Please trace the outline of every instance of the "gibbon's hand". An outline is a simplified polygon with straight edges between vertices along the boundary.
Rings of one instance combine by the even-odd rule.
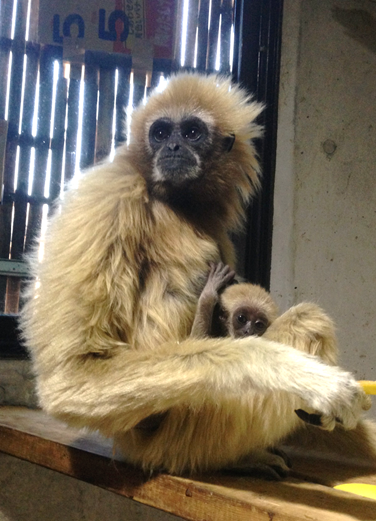
[[[232,282],[236,274],[229,266],[221,262],[217,264],[211,263],[208,278],[203,292],[217,295],[223,289],[230,283]]]
[[[326,413],[326,409],[325,405],[315,398],[311,403],[311,405],[315,404],[313,408],[319,411],[320,409],[325,412],[324,414],[316,413],[308,413],[302,409],[294,410],[298,417],[307,423],[329,431],[333,430],[337,424],[341,424],[345,429],[351,429],[355,428],[362,411],[369,410],[372,404],[370,397],[366,395],[360,385],[353,379],[349,373],[342,373],[339,378],[335,378],[332,386],[328,385],[328,398],[333,392],[335,387],[337,387],[338,394],[331,403],[332,409],[332,413]],[[342,381],[342,390],[338,388]]]

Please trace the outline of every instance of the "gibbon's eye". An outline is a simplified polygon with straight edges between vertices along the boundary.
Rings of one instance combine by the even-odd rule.
[[[255,327],[257,331],[261,331],[267,328],[266,327],[264,323],[265,322],[263,322],[259,320],[255,322]]]
[[[240,315],[237,316],[237,321],[242,324],[245,324],[247,321],[247,319],[245,315],[240,314]]]
[[[180,124],[180,134],[184,140],[189,141],[193,146],[197,143],[202,144],[205,140],[209,135],[209,130],[207,126],[200,118],[196,117],[190,117],[182,120]]]
[[[192,126],[182,132],[183,136],[183,137],[191,141],[196,141],[201,137],[202,133],[198,127],[196,126]]]
[[[157,126],[154,130],[153,128],[152,136],[153,138],[156,142],[160,142],[164,141],[170,137],[171,133],[170,129],[166,126],[164,125],[160,125],[162,126]]]

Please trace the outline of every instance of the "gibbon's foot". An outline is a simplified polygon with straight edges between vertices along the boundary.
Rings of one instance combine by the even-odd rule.
[[[293,468],[292,467],[292,463],[288,455],[282,450],[274,447],[275,448],[269,448],[268,451],[269,452],[282,458],[289,469]]]
[[[251,454],[232,466],[225,469],[227,473],[231,474],[252,476],[272,481],[278,481],[284,479],[289,474],[291,467],[291,462],[284,452],[277,449],[261,450],[252,452]]]

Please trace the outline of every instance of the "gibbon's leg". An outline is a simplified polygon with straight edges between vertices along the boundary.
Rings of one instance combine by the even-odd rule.
[[[259,287],[249,284],[241,284],[226,290],[221,301],[222,306],[228,306],[220,312],[226,313],[227,333],[233,332],[232,336],[237,335],[238,329],[242,332],[244,327],[243,321],[237,325],[236,319],[239,314],[249,320],[251,325],[246,324],[248,333],[244,332],[238,336],[248,336],[259,330],[252,326],[259,321],[266,326],[259,332],[259,337],[271,326],[270,336],[275,335],[275,339],[308,353],[318,355],[329,363],[336,363],[337,349],[333,322],[318,306],[308,303],[298,304],[275,320],[276,307],[270,296]],[[211,266],[207,282],[199,298],[191,337],[202,338],[211,334],[214,307],[219,299],[219,291],[224,288],[234,275],[228,266],[221,264]],[[258,449],[228,468],[228,472],[260,476],[269,479],[280,479],[286,476],[291,466],[290,462],[284,453],[276,449]],[[297,414],[301,419],[321,425],[321,416],[314,414],[310,414],[300,409]],[[153,418],[153,426],[156,421],[161,422],[163,417]],[[266,406],[264,413],[269,414]],[[297,419],[293,417],[293,424]],[[148,423],[152,422],[150,417]]]
[[[290,308],[273,322],[269,327],[264,337],[290,345],[296,349],[314,355],[318,356],[326,363],[333,365],[337,364],[338,356],[338,347],[335,332],[335,327],[333,322],[329,316],[318,306],[312,303],[301,303]],[[325,427],[325,419],[314,413],[310,414],[303,410],[297,410],[296,412],[300,419],[315,426]]]
[[[333,431],[326,431],[302,422],[301,427],[281,441],[281,444],[286,450],[293,449],[294,453],[301,453],[306,454],[310,453],[316,457],[337,459],[369,466],[376,467],[376,423],[369,419],[361,419],[353,430],[345,430],[341,425],[337,425]]]
[[[317,426],[311,425],[305,421],[299,423],[299,428],[290,434],[282,443],[287,447],[293,447],[295,451],[311,451],[321,456],[330,454],[343,459],[362,461],[368,464],[376,465],[376,424],[371,420],[362,418],[353,430],[345,430],[338,422],[331,432],[316,427],[323,427],[322,418],[318,415],[311,414],[307,419],[311,421],[317,420]],[[332,321],[317,305],[309,303],[301,303],[291,308],[273,322],[267,331],[265,337],[270,339],[288,344],[300,350],[320,357],[328,364],[333,365],[337,363],[338,355],[338,349],[334,325]]]
[[[272,322],[264,335],[268,339],[289,345],[301,351],[318,356],[325,362],[331,365],[336,365],[338,357],[338,349],[334,324],[328,315],[318,306],[312,303],[301,303],[292,307]]]
[[[337,361],[337,345],[333,321],[316,305],[311,303],[302,303],[289,309],[285,313],[273,320],[266,316],[270,324],[263,337],[284,343],[304,352],[321,357],[327,363],[334,365]],[[252,452],[248,457],[244,458],[229,470],[239,472],[260,475],[265,478],[278,479],[285,477],[291,467],[291,463],[281,450],[273,449],[265,449]],[[305,421],[314,422],[321,426],[323,420],[318,414],[309,414],[305,411],[299,409],[296,414]],[[299,428],[299,421],[291,414],[291,426],[292,430]],[[265,303],[260,301],[260,312],[265,310]],[[290,400],[289,395],[280,396],[280,400]],[[268,414],[267,402],[265,402],[264,413]],[[255,294],[255,290],[251,287],[249,295]],[[252,304],[255,312],[256,300],[252,300]],[[231,288],[232,293],[236,292],[236,288]],[[293,402],[290,409],[294,409]]]

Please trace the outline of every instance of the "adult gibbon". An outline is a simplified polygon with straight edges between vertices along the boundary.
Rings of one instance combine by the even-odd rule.
[[[288,346],[256,337],[240,339],[190,338],[197,300],[205,284],[209,264],[222,261],[234,267],[235,255],[228,233],[237,229],[242,221],[245,203],[259,186],[259,168],[252,140],[261,134],[255,120],[263,108],[227,79],[191,74],[181,74],[172,78],[163,92],[154,94],[132,114],[130,144],[119,148],[112,163],[103,163],[82,175],[77,188],[68,189],[61,209],[50,221],[45,238],[43,261],[30,260],[37,282],[29,285],[21,322],[25,338],[33,358],[40,404],[49,413],[75,426],[97,429],[104,435],[113,437],[127,460],[146,469],[163,469],[172,473],[227,467],[244,462],[245,468],[265,457],[267,465],[276,456],[261,451],[272,445],[293,429],[285,411],[308,405],[325,417],[325,425],[331,429],[338,418],[346,428],[354,428],[362,410],[369,408],[369,400],[350,374]],[[137,428],[141,423],[162,413],[163,419],[156,429]],[[266,416],[258,407],[259,400],[268,398],[275,404]],[[278,406],[277,393],[292,396],[287,406]]]

